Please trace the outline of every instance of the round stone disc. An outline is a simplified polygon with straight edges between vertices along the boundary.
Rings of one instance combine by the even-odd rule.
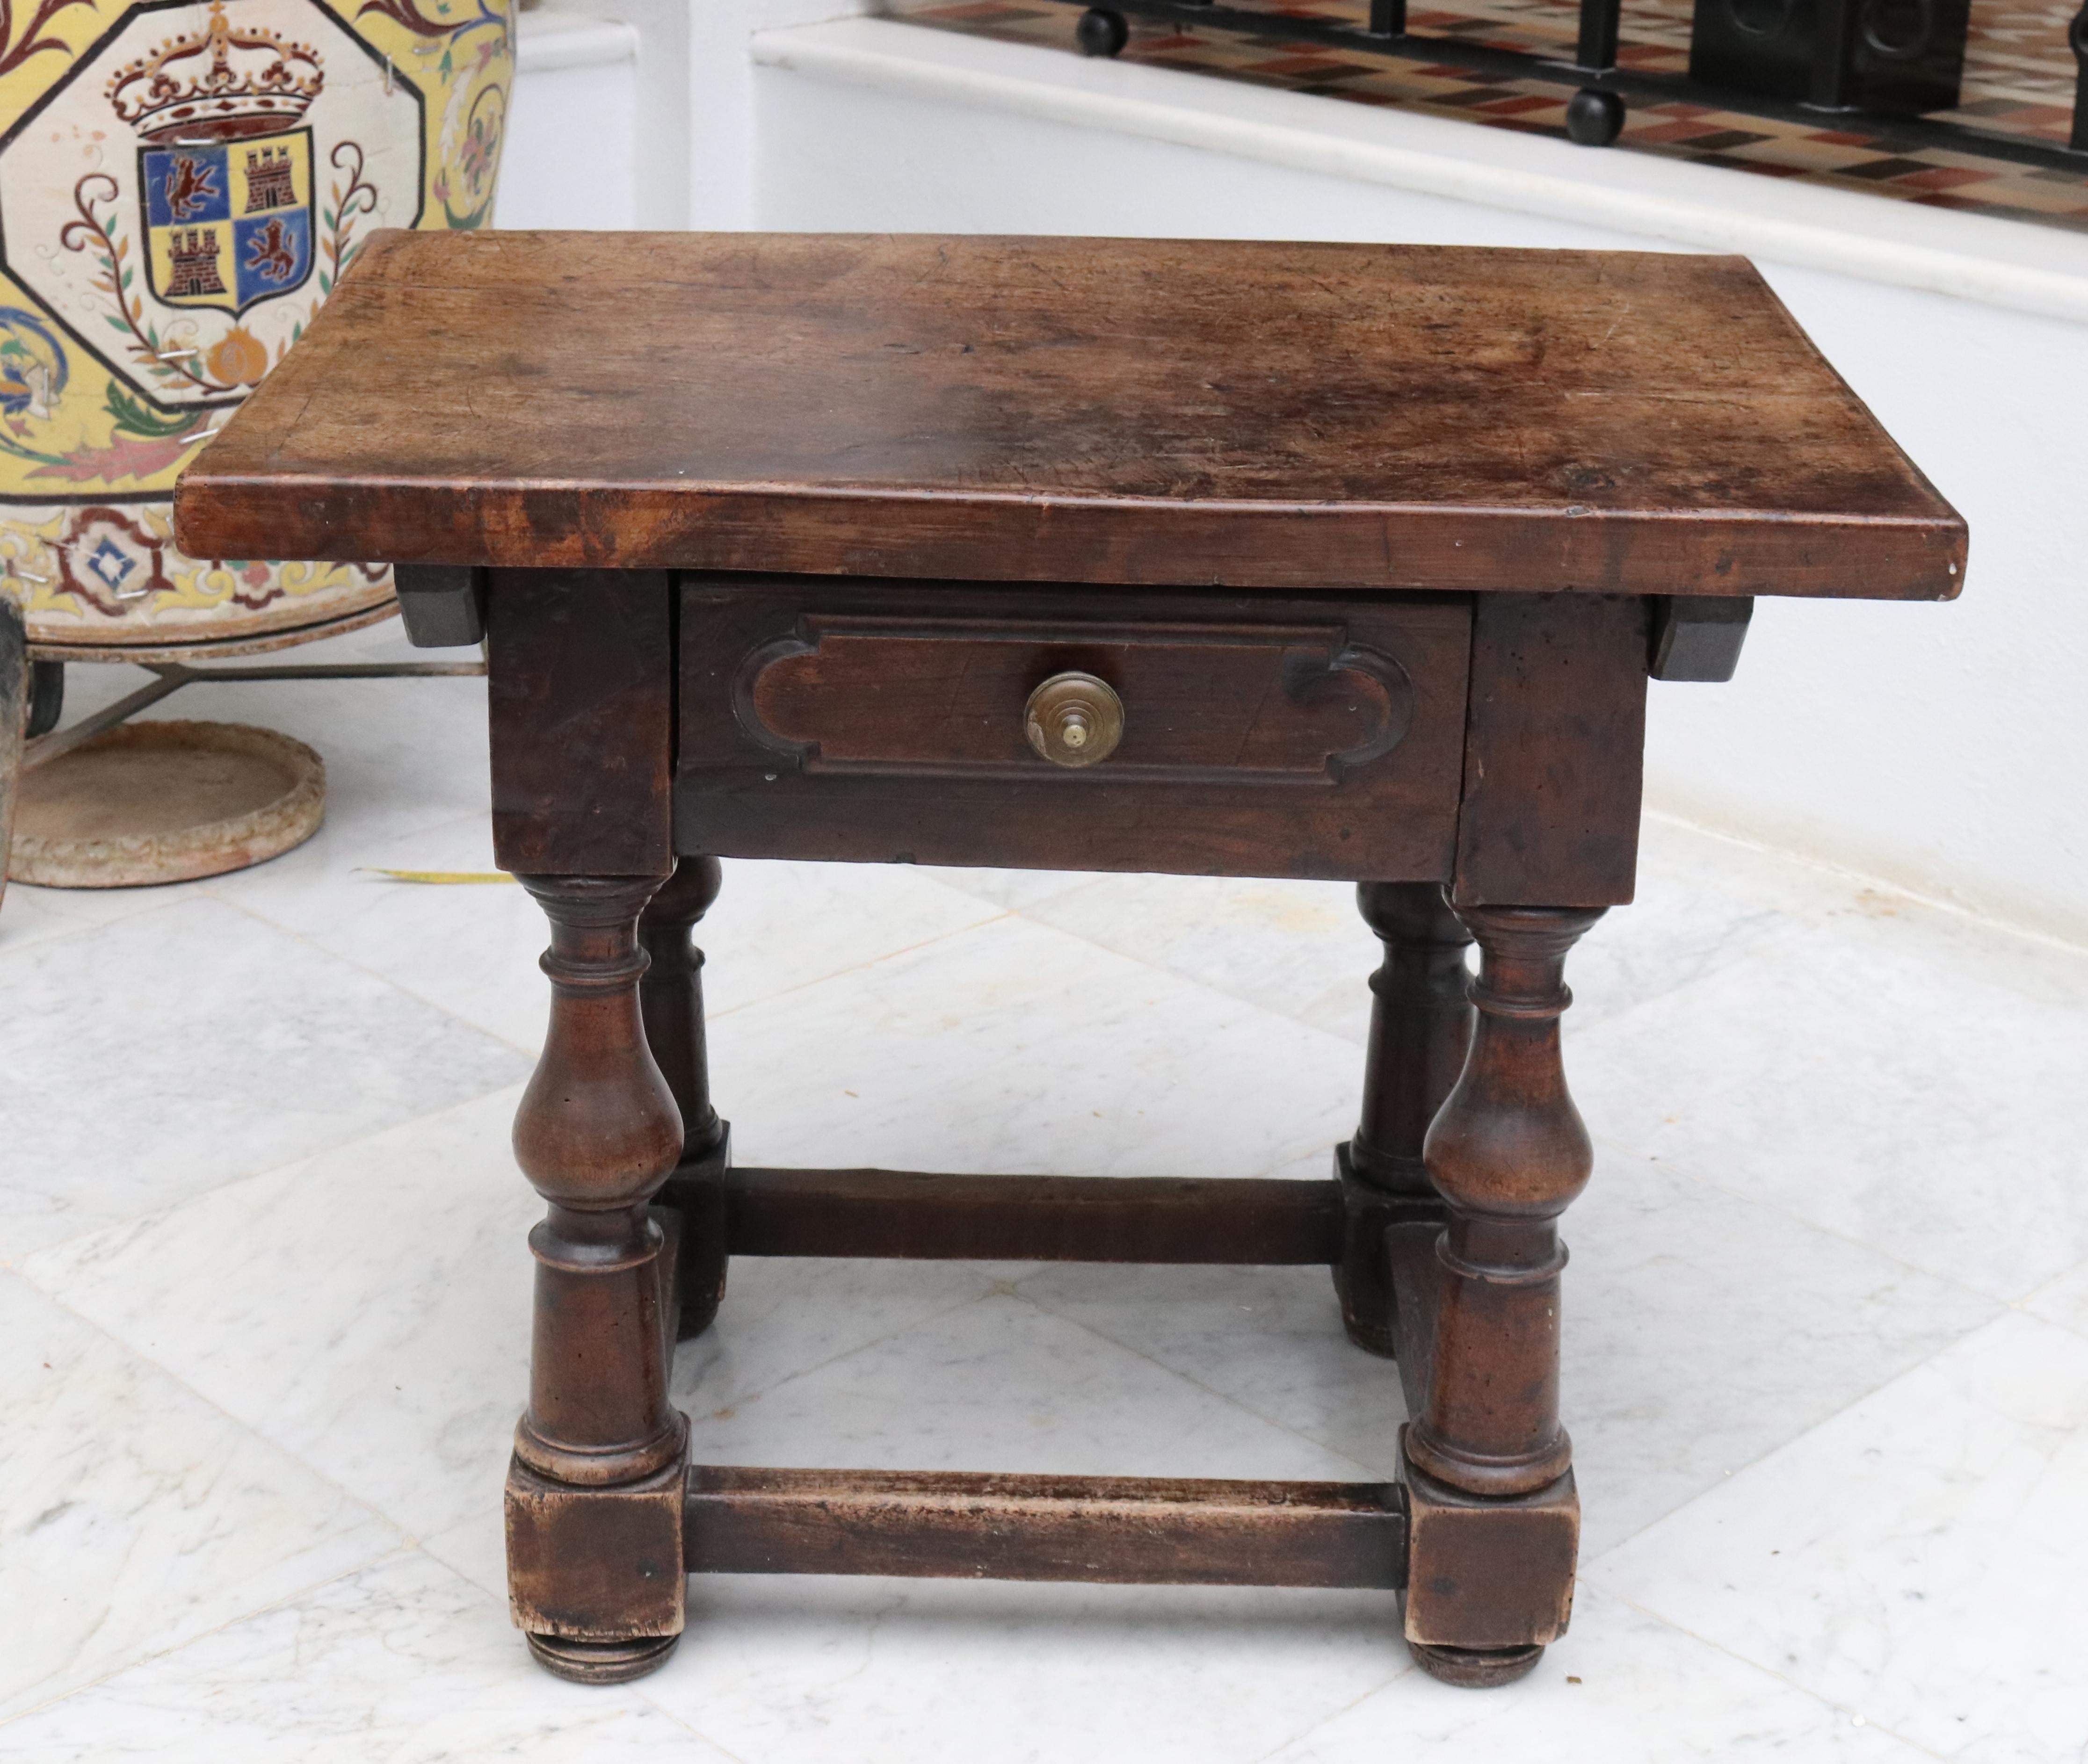
[[[299,741],[271,730],[238,724],[167,720],[121,724],[21,776],[8,873],[15,882],[68,888],[135,886],[194,879],[250,867],[299,845],[319,829],[323,817],[324,768],[319,754]]]

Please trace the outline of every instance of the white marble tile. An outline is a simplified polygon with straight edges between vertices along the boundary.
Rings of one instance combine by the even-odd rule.
[[[1564,1412],[1575,1444],[1588,1554],[1610,1546],[1986,1322],[2002,1308],[1989,1300],[1794,1219],[1605,1148],[1593,1184],[1564,1222],[1573,1258],[1564,1283]],[[1327,1271],[1314,1268],[1123,1268],[1064,1264],[1023,1279],[1022,1294],[1386,1476],[1394,1473],[1397,1429],[1406,1416],[1396,1368],[1347,1343]]]
[[[2043,1286],[2022,1301],[2023,1308],[2033,1313],[2088,1335],[2088,1262],[2085,1262]]]
[[[743,1163],[1106,1174],[1250,1175],[1326,1147],[1353,1130],[1358,1082],[1353,1049],[1322,1033],[1021,918],[1000,918],[866,967],[717,1017],[710,1045],[717,1106],[734,1121],[736,1154]]]
[[[712,1329],[677,1349],[672,1387],[676,1405],[695,1415],[715,1414],[893,1334],[983,1296],[999,1284],[993,1271],[965,1262],[742,1258],[730,1266],[726,1294]]]
[[[1091,875],[1076,872],[979,867],[918,866],[917,873],[1006,910],[1020,910],[1093,880]]]
[[[0,1117],[7,1122],[10,1156],[0,1182],[0,1253],[10,1257],[516,1081],[528,1070],[524,1055],[368,974],[216,899],[193,895],[160,909],[0,955],[0,982],[9,1006],[0,1022]]]
[[[1275,1753],[1269,1764],[1379,1764],[1388,1758],[1429,1764],[1534,1759],[1547,1764],[1680,1764],[1778,1755],[1844,1764],[1919,1764],[1927,1755],[1850,1710],[1837,1708],[1666,1624],[1583,1588],[1568,1634],[1553,1646],[1532,1676],[1512,1686],[1478,1693],[1445,1686],[1411,1670]]]
[[[1371,1006],[1366,980],[1381,959],[1381,946],[1359,916],[1350,884],[1174,877],[1103,876],[1012,903],[1027,916],[1362,1044],[1367,1037]],[[1844,892],[1801,865],[1778,865],[1779,905],[1765,904],[1748,886],[1761,859],[1668,823],[1648,821],[1644,834],[1638,901],[1608,914],[1581,943],[1570,964],[1577,1023],[1590,1023],[1741,960],[1758,942],[1801,928],[1793,909],[1803,903],[1824,913]],[[1727,874],[1738,866],[1749,869],[1743,879]]]
[[[396,1545],[399,1534],[370,1510],[14,1275],[0,1273],[0,1407],[6,1414],[5,1473],[0,1479],[0,1715],[19,1712],[374,1558]]]
[[[28,1279],[256,1430],[359,1494],[415,1536],[456,1523],[477,1503],[497,1508],[511,1433],[526,1394],[533,1267],[525,1236],[543,1208],[514,1166],[507,1135],[520,1088],[514,1087],[38,1253],[20,1264]]]
[[[851,1353],[723,1407],[692,1412],[691,1454],[702,1461],[734,1463],[1133,1475],[1356,1479],[1357,1465],[1119,1345],[1010,1294],[994,1293],[883,1337]]]
[[[1381,959],[1381,946],[1358,914],[1352,884],[1193,877],[1114,875],[1087,878],[1082,885],[1020,907],[1026,916],[1360,1044],[1367,1035],[1370,1005],[1367,980]],[[1352,1056],[1354,1085],[1362,1082],[1361,1060]]]
[[[26,1276],[268,1438],[354,1491],[414,1536],[430,1536],[486,1517],[497,1534],[501,1487],[516,1419],[526,1398],[533,1267],[525,1235],[543,1209],[512,1164],[508,1130],[520,1091],[515,1087],[36,1254],[21,1264]],[[719,1407],[989,1289],[989,1275],[964,1266],[741,1261],[715,1329],[678,1355],[677,1400]]]
[[[2088,1339],[2018,1312],[1996,1321],[1590,1565],[1593,1582],[1945,1758],[1972,1764],[2077,1764],[2088,1731],[2088,1676],[2081,1664],[2088,1628]]]
[[[150,1661],[0,1728],[0,1758],[45,1764],[105,1764],[110,1760],[150,1758],[165,1764],[429,1764],[494,1757],[586,1764],[602,1759],[728,1764],[727,1757],[628,1686],[581,1687],[558,1681],[534,1666],[501,1604],[417,1553],[404,1553]]]
[[[2088,967],[2047,953],[2038,990],[2017,985],[2020,973],[1917,938],[1826,925],[1758,944],[1748,960],[1603,1022],[1568,1027],[1567,1065],[1583,1113],[1597,1134],[1679,1169],[2000,1297],[2015,1298],[2088,1257],[2088,1187],[2080,1181],[2080,1149],[2088,1130]]]
[[[1322,1267],[1125,1266],[1061,1263],[1025,1278],[1016,1288],[1025,1297],[1166,1367],[1201,1387],[1321,1444],[1380,1477],[1395,1473],[1397,1429],[1406,1418],[1397,1365],[1353,1346],[1343,1330],[1329,1271]]]
[[[537,963],[547,938],[545,916],[535,901],[516,883],[426,884],[404,882],[378,873],[383,869],[491,873],[494,868],[489,818],[481,813],[399,836],[372,836],[358,847],[343,841],[336,861],[242,899],[243,905],[495,1035],[532,1051],[541,1044],[550,994]],[[735,861],[726,865],[721,898],[697,929],[696,942],[706,952],[706,1005],[712,1015],[996,917],[1000,909],[905,867]]]
[[[1248,1764],[1384,1681],[1406,1659],[1393,1595],[1275,1589],[1071,1586],[954,1581],[721,1576],[692,1580],[689,1628],[676,1657],[644,1686],[648,1697],[742,1758],[764,1764],[975,1764],[975,1761],[1135,1760],[1140,1764]]]
[[[2000,1311],[1997,1301],[1783,1213],[1598,1145],[1597,1175],[1562,1222],[1572,1257],[1563,1291],[1563,1403],[1584,1504],[1584,1556],[1598,1554],[1980,1326]]]

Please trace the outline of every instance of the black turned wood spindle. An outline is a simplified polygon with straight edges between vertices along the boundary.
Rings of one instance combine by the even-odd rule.
[[[712,1322],[725,1291],[729,1258],[723,1172],[730,1166],[730,1125],[719,1117],[710,1097],[701,973],[704,956],[691,939],[693,929],[720,895],[722,869],[716,856],[682,856],[672,876],[646,907],[639,921],[638,942],[651,962],[639,985],[647,1042],[676,1100],[682,1123],[682,1145],[678,1166],[660,1192],[660,1202],[679,1215],[678,1337],[684,1340],[699,1335]]]
[[[668,1402],[668,1343],[663,1330],[663,1233],[647,1204],[678,1164],[684,1134],[675,1100],[648,1045],[637,991],[648,961],[635,935],[640,912],[660,884],[656,878],[520,877],[551,919],[551,944],[542,961],[554,997],[545,1049],[518,1110],[512,1139],[519,1165],[550,1207],[529,1237],[537,1264],[528,1407],[517,1430],[508,1501],[511,1591],[516,1614],[540,1661],[562,1675],[589,1681],[631,1676],[665,1659],[682,1627],[683,1583],[679,1565],[679,1482],[686,1455],[687,1422]]]
[[[1435,883],[1365,882],[1357,887],[1358,910],[1384,945],[1384,962],[1370,979],[1373,1002],[1360,1125],[1337,1156],[1346,1214],[1342,1259],[1335,1273],[1347,1333],[1357,1344],[1384,1356],[1393,1355],[1393,1298],[1384,1235],[1401,1199],[1412,1202],[1435,1196],[1423,1167],[1423,1147],[1429,1125],[1459,1078],[1470,1041],[1473,1017],[1465,955],[1473,938]]]
[[[1453,1489],[1488,1498],[1525,1496],[1562,1477],[1571,1467],[1570,1446],[1558,1416],[1560,1275],[1566,1260],[1555,1220],[1585,1185],[1592,1168],[1592,1144],[1564,1082],[1558,1020],[1572,1000],[1562,978],[1567,952],[1601,914],[1600,909],[1465,907],[1460,913],[1481,946],[1482,967],[1470,991],[1478,1015],[1465,1070],[1426,1136],[1426,1172],[1449,1209],[1436,1254],[1444,1271],[1427,1402],[1406,1436],[1410,1462]]]

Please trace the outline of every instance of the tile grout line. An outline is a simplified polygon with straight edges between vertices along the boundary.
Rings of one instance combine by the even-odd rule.
[[[439,1002],[422,995],[396,978],[372,967],[362,960],[332,950],[294,928],[286,926],[238,901],[213,894],[207,896],[257,924],[299,943],[329,961],[336,962],[439,1014],[447,1020],[521,1055],[533,1063],[541,1057],[541,1050],[521,1044],[502,1032],[486,1027]]]
[[[705,1008],[706,1026],[744,1011],[785,998],[842,977],[862,973],[890,961],[1008,920],[1017,916],[1005,908],[983,919],[938,933],[791,985],[777,991],[747,999],[715,1012]]]
[[[78,1685],[24,1708],[0,1721],[0,1732],[34,1715],[56,1707],[143,1666],[172,1656],[237,1625],[310,1598],[313,1595],[392,1561],[425,1553],[416,1540],[409,1537],[358,1565],[310,1582],[263,1605],[239,1612],[195,1635],[141,1655]],[[426,1558],[454,1576],[457,1572],[430,1556]]]
[[[1251,1764],[1265,1764],[1291,1748],[1299,1745],[1374,1697],[1405,1678],[1410,1676],[1417,1669],[1410,1655],[1407,1664],[1394,1671],[1388,1678],[1372,1686],[1328,1715],[1316,1719],[1251,1761]]]
[[[1017,1298],[1042,1314],[1064,1322],[1145,1362],[1219,1403],[1329,1456],[1354,1466],[1361,1476],[1373,1481],[1382,1480],[1375,1470],[1346,1451],[1316,1439],[1288,1423],[1264,1414],[1246,1402],[1214,1388],[1192,1373],[1183,1371],[1077,1318],[1065,1314],[1041,1299],[1017,1289],[1022,1283],[1011,1283],[1006,1289],[1008,1296]],[[1024,1282],[1039,1276],[1025,1275]]]
[[[1923,1756],[1949,1764],[1949,1758],[1855,1710],[1833,1700],[1778,1670],[1748,1657],[1729,1647],[1609,1588],[1601,1588],[1602,1595],[1658,1624],[1750,1669],[1769,1676],[1833,1714],[1846,1713],[1859,1719],[1865,1728],[1880,1732]]]
[[[1761,842],[1743,835],[1696,822],[1670,811],[1647,809],[1643,818],[1685,830],[1704,838],[1753,852],[1791,867],[1859,884],[1866,890],[1889,894],[2014,939],[2035,943],[2076,956],[2088,957],[2088,944],[1997,917],[1944,897],[1926,895],[1899,882],[1823,856],[1816,856]]]
[[[1598,1153],[1607,1146],[1621,1159],[1654,1164],[1663,1172],[1703,1187],[1726,1199],[1861,1249],[1924,1279],[1937,1280],[1962,1293],[1997,1305],[2013,1306],[2017,1302],[1970,1285],[1957,1277],[1911,1262],[1893,1251],[1832,1225],[1820,1223],[1750,1191],[1731,1188],[1718,1179],[1656,1155],[1635,1151],[1607,1134],[1594,1134]],[[2071,1266],[2051,1277],[2060,1279],[2075,1270]],[[1590,1187],[1601,1178],[1600,1158]],[[2045,1281],[2030,1289],[2032,1294],[2050,1283]],[[1561,1217],[1571,1218],[1571,1208]]]
[[[1602,1563],[1645,1533],[1718,1493],[1726,1484],[1761,1467],[1772,1458],[1820,1433],[1867,1402],[1928,1369],[1945,1355],[1954,1352],[1977,1335],[2018,1314],[2034,1322],[2064,1330],[2064,1326],[2030,1313],[2004,1309],[1959,1337],[1844,1402],[1813,1423],[1725,1472],[1719,1480],[1613,1541],[1598,1554],[1581,1564],[1582,1571]]]
[[[993,1295],[995,1282],[984,1292],[977,1292],[892,1325],[890,1328],[859,1341],[811,1365],[794,1369],[770,1383],[750,1390],[729,1407],[735,1408],[781,1391],[795,1382],[922,1326],[941,1319]],[[710,1419],[717,1412],[706,1412],[703,1418]],[[968,1262],[961,1265],[977,1269],[979,1265]],[[670,1368],[670,1384],[671,1397],[672,1374]],[[698,1373],[699,1388],[703,1374]]]
[[[2017,1298],[2010,1298],[1973,1285],[1956,1275],[1912,1262],[1895,1252],[1830,1224],[1822,1223],[1754,1193],[1731,1187],[1718,1178],[1649,1154],[1633,1152],[1619,1145],[1624,1156],[1645,1159],[1691,1182],[1699,1184],[1732,1201],[1755,1207],[1865,1251],[1926,1279],[1936,1280],[1962,1293],[2006,1309],[2020,1309],[2021,1301],[2055,1281],[2064,1278],[2085,1264],[2071,1264],[2038,1283]]]
[[[520,1078],[340,1141],[332,1142],[258,1169],[225,1178],[135,1212],[112,1216],[69,1236],[40,1244],[0,1261],[0,1271],[15,1273],[38,1291],[56,1298],[57,1293],[25,1272],[21,1264],[36,1257],[79,1243],[95,1236],[173,1211],[207,1197],[225,1193],[247,1183],[279,1175],[322,1157],[349,1151],[387,1134],[414,1127],[457,1110],[476,1106],[500,1091],[527,1082]]]

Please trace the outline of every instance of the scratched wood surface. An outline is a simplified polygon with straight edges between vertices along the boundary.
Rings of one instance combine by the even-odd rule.
[[[1329,244],[888,236],[387,233],[374,236],[303,340],[182,476],[176,494],[178,537],[190,553],[567,566],[700,568],[1127,584],[1949,598],[1963,579],[1964,524],[1825,363],[1745,259],[1707,256]]]

